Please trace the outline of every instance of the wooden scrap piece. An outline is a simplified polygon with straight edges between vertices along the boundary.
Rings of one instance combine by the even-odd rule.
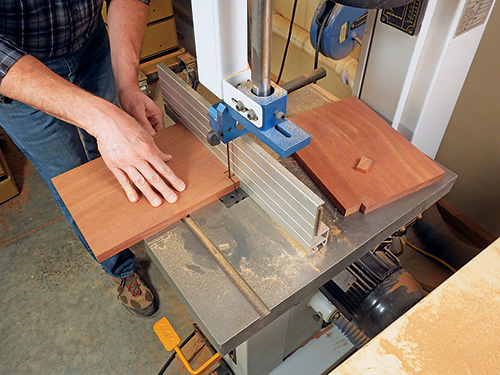
[[[178,201],[174,204],[163,203],[160,207],[155,208],[150,205],[145,197],[141,197],[137,203],[130,203],[118,182],[106,166],[101,158],[97,159],[56,177],[52,180],[55,186],[95,255],[100,262],[162,229],[230,192],[234,189],[234,183],[226,176],[227,167],[222,163],[188,130],[181,124],[177,124],[155,134],[155,142],[161,150],[172,155],[173,159],[168,162],[169,167],[185,182],[187,187],[184,192],[177,193]],[[237,178],[233,176],[233,180],[238,184]]]
[[[352,97],[291,117],[292,121],[313,136],[310,145],[297,152],[294,157],[340,211],[347,216],[360,210],[366,213],[440,180],[446,174],[439,166],[421,152],[399,133],[356,97]],[[357,172],[356,167],[365,155],[373,161],[367,174]]]
[[[368,158],[363,156],[360,160],[357,166],[356,165],[356,170],[361,173],[366,174],[370,168],[372,163],[372,160]]]

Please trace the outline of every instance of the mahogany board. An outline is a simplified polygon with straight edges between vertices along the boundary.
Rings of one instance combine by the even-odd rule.
[[[415,147],[405,138],[356,97],[352,97],[291,117],[291,120],[311,135],[311,144],[295,153],[294,157],[345,217],[357,211],[367,213],[440,180],[446,174],[439,166]],[[367,173],[355,170],[363,157],[373,160]]]
[[[55,186],[84,236],[98,261],[102,261],[162,229],[213,201],[231,192],[234,188],[233,182],[226,176],[227,167],[222,163],[188,130],[180,123],[159,132],[155,135],[155,142],[161,150],[174,156],[167,164],[186,184],[185,192],[177,192],[178,200],[173,205],[165,202],[159,207],[153,208],[143,195],[136,203],[130,203],[120,185],[101,158],[92,161],[52,179]]]

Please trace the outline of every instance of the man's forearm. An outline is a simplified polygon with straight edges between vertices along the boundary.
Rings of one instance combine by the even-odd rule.
[[[115,112],[120,111],[114,105],[81,89],[57,75],[35,58],[29,55],[25,55],[14,64],[0,83],[0,93],[10,98],[20,101],[60,119],[80,127],[92,134],[96,135],[98,125],[105,115],[110,116]]]
[[[139,90],[137,78],[140,48],[147,18],[147,5],[136,0],[113,0],[110,7],[109,22],[113,68],[116,79],[118,94],[122,93],[123,100],[118,99],[123,110],[111,103],[87,92],[54,73],[34,57],[27,55],[22,56],[13,64],[0,82],[0,93],[13,99],[20,101],[60,119],[84,129],[97,139],[99,150],[106,164],[123,188],[131,202],[137,201],[139,197],[136,187],[154,207],[162,204],[161,196],[171,204],[178,199],[173,189],[180,191],[185,190],[185,185],[165,163],[172,157],[163,153],[155,144],[151,134],[163,124],[161,110],[145,95]]]
[[[147,26],[148,6],[139,0],[111,0],[108,11],[108,24],[110,40],[112,66],[116,84],[118,101],[122,109],[132,116],[151,134],[163,128],[164,124],[162,110],[138,88],[138,75],[141,44]]]
[[[137,0],[111,0],[108,11],[108,24],[110,40],[112,64],[116,83],[118,91],[131,86],[138,86],[138,75],[140,52],[142,42],[147,25],[148,9],[148,5]]]
[[[161,152],[154,143],[153,139],[135,119],[114,105],[81,89],[57,75],[32,56],[24,55],[12,66],[0,83],[0,93],[11,98],[25,103],[33,107],[86,130],[97,138],[99,149],[106,164],[122,186],[130,201],[135,202],[139,198],[134,185],[142,192],[153,206],[161,205],[160,195],[171,203],[176,201],[177,196],[164,180],[168,181],[173,188],[179,191],[184,190],[185,184],[164,164],[172,157]]]

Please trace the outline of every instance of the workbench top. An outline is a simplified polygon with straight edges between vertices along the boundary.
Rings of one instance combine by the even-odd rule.
[[[331,373],[333,375],[350,375],[354,374],[373,375],[408,375],[415,374],[452,375],[469,374],[498,374],[500,367],[500,355],[498,351],[500,340],[500,238],[492,244],[456,273]]]

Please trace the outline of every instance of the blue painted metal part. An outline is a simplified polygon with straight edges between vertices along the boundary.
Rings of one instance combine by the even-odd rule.
[[[210,108],[210,125],[219,135],[222,142],[226,143],[249,131],[262,141],[283,158],[287,157],[306,146],[310,143],[311,136],[288,119],[264,130],[253,125],[249,120],[227,105],[223,101]],[[246,128],[241,131],[237,131],[236,126],[237,122]]]
[[[235,120],[233,116],[231,116],[230,111],[236,112],[230,107],[223,102],[219,103],[214,105],[209,109],[209,123],[213,130],[214,129],[219,136],[220,140],[224,143],[226,143],[244,134],[248,131],[246,128],[242,130],[238,130],[235,123],[239,120]]]
[[[267,97],[257,97],[251,91],[251,83],[243,82],[238,88],[260,105],[263,111],[262,116],[263,126],[260,128],[256,126],[247,117],[245,112],[239,112],[223,102],[216,104],[209,109],[209,122],[212,129],[218,134],[221,141],[225,143],[237,138],[249,131],[262,141],[283,158],[287,157],[306,146],[310,143],[310,135],[304,131],[288,119],[280,122],[275,116],[275,112],[279,111],[286,112],[286,92],[278,86],[273,85],[274,93]],[[237,123],[241,124],[244,128],[242,131],[237,129]]]
[[[363,16],[367,14],[367,9],[357,8],[341,5],[328,0],[323,0],[319,5],[312,20],[310,32],[311,45],[317,50],[317,38],[322,23],[327,17],[320,44],[320,52],[327,57],[338,60],[344,58],[350,54],[358,44],[353,38],[355,36],[362,40],[366,23],[361,21]]]

